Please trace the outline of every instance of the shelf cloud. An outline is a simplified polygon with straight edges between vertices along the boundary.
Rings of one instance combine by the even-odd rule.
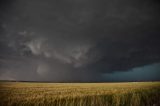
[[[38,0],[40,1],[32,0],[15,0],[11,1],[7,0],[5,1],[1,1],[0,10],[0,79],[7,79],[41,81],[102,81],[107,79],[102,77],[105,73],[127,72],[134,68],[148,65],[156,63],[160,63],[160,11],[160,3],[155,0],[97,0]]]

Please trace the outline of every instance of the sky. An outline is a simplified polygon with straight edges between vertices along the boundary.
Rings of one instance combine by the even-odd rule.
[[[1,0],[0,3],[0,80],[9,80],[32,81],[44,81],[67,82],[77,82],[126,81],[155,81],[160,80],[160,6],[160,2],[157,0]]]

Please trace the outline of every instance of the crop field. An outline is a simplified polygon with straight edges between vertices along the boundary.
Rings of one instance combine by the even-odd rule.
[[[22,82],[0,82],[0,106],[160,106],[160,82],[142,82],[110,83],[44,83]]]

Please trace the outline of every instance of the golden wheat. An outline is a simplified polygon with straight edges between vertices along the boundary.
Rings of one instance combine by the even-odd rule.
[[[159,105],[160,97],[160,82],[140,82],[118,83],[41,83],[19,82],[0,82],[0,106],[16,106],[14,105],[22,106],[20,105],[29,106],[61,106],[153,106],[153,105],[157,106]]]

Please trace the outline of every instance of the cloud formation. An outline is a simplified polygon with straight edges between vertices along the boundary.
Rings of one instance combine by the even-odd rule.
[[[158,1],[154,1],[148,0],[144,1],[134,0],[79,0],[53,0],[38,0],[40,1],[32,0],[15,0],[12,2],[8,1],[0,3],[4,5],[0,9],[0,32],[1,36],[0,43],[0,78],[14,78],[18,80],[42,80],[65,81],[96,81],[103,80],[102,75],[106,73],[111,73],[119,71],[127,71],[133,68],[143,66],[154,63],[160,63],[160,49],[159,45],[160,35],[160,12],[159,14],[160,5]],[[31,76],[25,78],[24,75]]]

